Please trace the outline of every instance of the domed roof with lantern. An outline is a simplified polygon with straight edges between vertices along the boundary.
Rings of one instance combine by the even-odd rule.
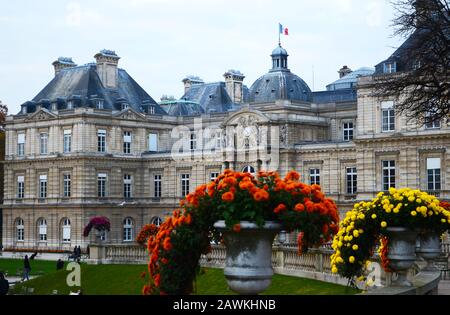
[[[280,44],[272,51],[272,68],[268,73],[257,79],[251,87],[249,99],[250,103],[269,103],[274,102],[277,100],[287,100],[303,102],[312,102],[313,98],[313,95],[311,90],[304,80],[291,72],[288,68],[288,53]]]

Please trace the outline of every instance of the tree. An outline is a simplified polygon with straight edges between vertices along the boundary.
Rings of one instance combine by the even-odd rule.
[[[450,117],[450,72],[450,9],[449,0],[392,0],[397,12],[393,25],[395,29],[394,35],[399,35],[407,38],[406,42],[402,45],[390,59],[394,60],[399,63],[396,73],[392,74],[376,76],[375,95],[381,98],[391,97],[396,100],[396,111],[409,119],[415,119],[421,124],[429,123]]]
[[[2,101],[0,101],[0,126],[3,126],[6,119],[6,117],[8,113],[8,109],[7,105],[2,103]]]

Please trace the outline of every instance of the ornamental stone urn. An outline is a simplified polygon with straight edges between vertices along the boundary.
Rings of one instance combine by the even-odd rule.
[[[423,233],[419,234],[418,239],[418,246],[416,249],[416,253],[427,262],[427,266],[421,270],[423,271],[428,272],[438,271],[433,261],[440,256],[441,252],[441,244],[439,235],[436,232],[428,231]]]
[[[235,232],[226,227],[225,221],[218,221],[213,225],[222,233],[226,248],[226,265],[224,274],[230,289],[239,294],[248,295],[256,295],[263,292],[270,286],[272,277],[274,273],[272,266],[272,247],[275,236],[281,229],[281,224],[273,222],[266,222],[262,228],[253,223],[244,221],[240,222],[241,229],[240,232]]]
[[[387,235],[389,240],[388,247],[388,253],[387,257],[389,261],[389,267],[398,275],[397,279],[392,282],[391,286],[412,286],[411,282],[407,278],[408,271],[413,265],[416,259],[415,253],[416,239],[418,233],[412,230],[402,227],[389,227],[387,230]]]

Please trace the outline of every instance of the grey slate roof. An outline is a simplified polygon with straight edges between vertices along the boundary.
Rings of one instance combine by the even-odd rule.
[[[273,102],[277,100],[283,99],[297,101],[312,102],[312,92],[306,83],[299,77],[289,71],[280,71],[270,72],[261,77],[251,86],[249,99],[250,103],[262,103]]]
[[[160,103],[160,105],[169,115],[174,116],[197,116],[202,114],[205,112],[201,106],[197,103],[189,101],[179,100],[177,101],[165,101]]]
[[[343,89],[347,89],[355,87],[359,78],[365,76],[369,76],[373,74],[375,69],[371,68],[364,67],[353,71],[341,78],[328,85],[327,86],[327,90],[330,91],[338,90]]]
[[[225,82],[217,82],[215,83],[210,83],[194,85],[181,97],[181,100],[186,101],[193,102],[199,104],[205,113],[218,112],[227,112],[233,108],[233,103],[231,99],[226,90]]]
[[[58,110],[66,108],[67,100],[74,99],[74,107],[95,107],[94,99],[103,99],[103,105],[104,109],[120,109],[120,103],[124,102],[128,103],[130,107],[139,112],[144,112],[143,106],[154,106],[155,110],[155,114],[162,115],[167,114],[142,87],[123,69],[118,69],[118,87],[115,89],[105,88],[102,83],[96,71],[96,64],[88,64],[82,66],[67,68],[60,71],[53,79],[32,101],[26,103],[28,113],[34,112],[36,103],[50,109],[51,102],[58,102]]]
[[[349,89],[341,89],[333,91],[325,91],[313,92],[313,102],[317,104],[335,103],[344,102],[350,102],[354,101],[355,103],[357,100],[357,93],[356,89],[352,88],[347,88]]]

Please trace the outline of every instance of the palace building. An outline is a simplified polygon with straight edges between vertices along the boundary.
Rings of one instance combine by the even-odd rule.
[[[356,200],[366,200],[391,187],[411,187],[428,191],[442,198],[449,198],[449,157],[450,131],[447,121],[426,123],[425,127],[394,114],[395,100],[375,98],[372,93],[376,78],[406,70],[408,66],[401,57],[403,47],[373,69],[364,68],[354,71],[345,66],[339,72],[338,80],[328,85],[325,91],[313,92],[303,80],[289,69],[288,52],[279,45],[271,53],[271,69],[248,88],[244,83],[245,75],[236,70],[226,71],[223,82],[205,83],[198,77],[191,76],[184,79],[184,94],[179,100],[167,98],[158,103],[124,70],[119,68],[119,56],[113,51],[104,50],[95,55],[96,62],[79,66],[69,58],[60,58],[54,62],[55,76],[34,99],[23,104],[20,112],[6,118],[6,148],[4,168],[3,247],[10,248],[68,249],[78,245],[86,247],[91,240],[82,237],[83,228],[93,216],[105,216],[110,218],[112,229],[105,237],[105,242],[131,245],[142,226],[149,223],[159,224],[178,204],[180,199],[198,186],[215,178],[226,168],[254,173],[260,170],[277,170],[283,175],[293,169],[300,171],[304,182],[321,185],[326,195],[334,198],[342,213],[351,208]]]

